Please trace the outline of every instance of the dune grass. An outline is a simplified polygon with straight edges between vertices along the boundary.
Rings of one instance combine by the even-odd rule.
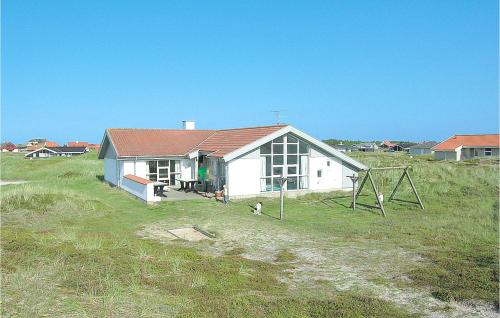
[[[313,194],[286,201],[285,221],[281,222],[270,216],[278,216],[279,202],[274,199],[263,199],[265,216],[257,218],[247,211],[254,200],[233,201],[226,208],[213,201],[166,202],[148,207],[124,192],[100,182],[102,163],[91,153],[81,157],[26,160],[15,154],[2,155],[0,163],[2,180],[29,180],[28,184],[1,187],[2,316],[78,316],[163,317],[168,316],[197,317],[323,317],[327,316],[366,317],[407,317],[420,315],[410,308],[356,288],[341,290],[329,283],[307,281],[315,288],[291,287],[281,278],[295,269],[302,253],[300,240],[293,244],[274,237],[276,249],[267,261],[247,258],[247,254],[263,254],[262,250],[253,251],[254,242],[221,243],[224,253],[209,255],[202,251],[219,248],[216,241],[196,245],[179,242],[164,244],[157,240],[140,238],[136,233],[150,224],[166,221],[170,226],[199,225],[221,237],[229,234],[228,229],[266,231],[270,236],[290,233],[320,245],[326,251],[337,249],[348,254],[350,249],[400,249],[422,257],[422,261],[390,260],[409,280],[378,278],[380,284],[395,283],[418,290],[429,291],[434,298],[444,301],[479,301],[498,306],[498,165],[493,162],[474,162],[460,163],[438,162],[426,157],[412,159],[400,154],[356,154],[357,159],[371,166],[409,164],[413,166],[411,173],[426,206],[424,211],[409,203],[397,201],[386,204],[387,218],[382,218],[378,211],[361,206],[355,211],[349,210],[350,196],[345,193]],[[386,193],[399,176],[394,172],[375,175],[379,188]],[[373,205],[374,197],[367,190],[359,202]],[[399,198],[412,200],[409,188],[403,186]],[[361,266],[367,260],[352,257],[351,266]]]

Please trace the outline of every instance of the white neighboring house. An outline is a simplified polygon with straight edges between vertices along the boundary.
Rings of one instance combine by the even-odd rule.
[[[455,135],[440,143],[433,147],[434,155],[435,159],[440,160],[450,160],[457,161],[482,157],[499,157],[500,139],[500,134],[480,134],[478,135]]]
[[[352,190],[352,183],[348,176],[356,174],[361,170],[366,170],[366,166],[305,133],[289,125],[270,126],[217,130],[173,129],[106,129],[97,158],[104,160],[104,179],[111,184],[123,188],[124,177],[128,175],[137,176],[142,183],[147,180],[164,182],[170,186],[177,186],[180,180],[198,180],[198,168],[204,165],[207,169],[207,178],[218,191],[226,184],[230,198],[240,198],[279,194],[279,185],[278,181],[281,176],[288,178],[285,188],[289,195],[294,195],[317,191]]]
[[[84,154],[89,150],[85,147],[68,147],[64,146],[62,147],[42,147],[30,152],[25,154],[25,158],[33,159],[36,158],[63,157],[67,157]]]

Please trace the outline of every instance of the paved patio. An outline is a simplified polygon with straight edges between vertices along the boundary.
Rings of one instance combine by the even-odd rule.
[[[178,188],[170,188],[169,192],[164,192],[164,195],[166,195],[166,197],[162,197],[161,201],[169,201],[190,200],[200,200],[207,199],[213,196],[213,194],[209,194],[209,197],[206,197],[201,194],[199,194],[196,192],[190,192],[178,191]]]

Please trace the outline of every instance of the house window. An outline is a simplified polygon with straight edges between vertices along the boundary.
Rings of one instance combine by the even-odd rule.
[[[479,154],[478,149],[474,148],[474,155],[475,157],[479,156]]]
[[[322,169],[318,169],[320,170],[317,170],[317,178],[322,178]]]
[[[284,177],[288,178],[286,185],[286,190],[308,189],[308,183],[309,145],[295,136],[290,134],[276,138],[260,147],[261,163],[261,191],[264,192],[280,191],[279,178]]]
[[[327,164],[328,168],[330,165],[330,161],[328,159]]]
[[[490,148],[485,148],[484,155],[487,156],[491,156],[492,154],[492,149]]]
[[[180,172],[180,161],[176,160],[157,160],[153,161],[146,161],[146,176],[148,180],[163,182],[169,185],[174,185],[176,177]]]

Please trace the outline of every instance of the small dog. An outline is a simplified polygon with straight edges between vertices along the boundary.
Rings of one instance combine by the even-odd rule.
[[[258,202],[255,206],[254,210],[254,214],[257,215],[261,215],[262,207],[262,202]]]
[[[384,200],[384,196],[381,192],[378,196],[378,201],[376,203],[377,207],[379,204],[378,205],[379,200],[383,205]]]

